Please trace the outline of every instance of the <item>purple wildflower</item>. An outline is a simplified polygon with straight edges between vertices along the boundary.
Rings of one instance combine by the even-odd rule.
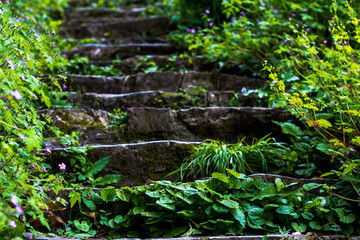
[[[51,153],[51,150],[47,147],[46,146],[46,151],[49,153]]]
[[[245,11],[241,11],[240,13],[241,15],[245,14]]]
[[[27,15],[25,16],[26,20],[29,20],[30,19]]]
[[[212,22],[210,22],[209,25],[211,27],[215,24]]]
[[[288,18],[289,21],[293,20],[291,19],[293,18]]]
[[[104,42],[106,41],[106,38],[101,38],[101,41]]]
[[[265,3],[261,3],[261,6],[265,7],[267,5]]]
[[[294,17],[296,17],[296,14],[294,13],[290,14]]]
[[[193,35],[194,33],[195,35],[196,31],[195,29],[191,29],[190,31]]]
[[[16,228],[17,226],[15,222],[16,221],[10,220],[9,222],[9,226]]]
[[[16,209],[16,210],[20,215],[24,214],[24,212],[20,205],[18,204],[18,200],[16,196],[13,194],[11,194],[11,201],[14,205]]]
[[[212,92],[210,95],[211,98],[214,98],[215,96],[214,92],[213,94]]]
[[[26,139],[25,138],[23,135],[20,135],[20,138],[22,141]]]
[[[66,168],[66,165],[63,163],[62,163],[58,165],[60,169],[61,170],[65,172]]]
[[[22,98],[22,97],[19,91],[17,90],[13,90],[15,91],[11,92],[11,94],[14,98],[16,100],[21,100]]]
[[[280,13],[279,12],[278,9],[275,9],[274,12],[276,14]]]
[[[43,165],[41,169],[45,172],[46,172],[46,167],[44,166]]]
[[[62,87],[65,89],[67,89],[67,86],[64,84],[62,84]]]
[[[55,116],[58,122],[59,120],[61,123],[62,119],[57,115]]]
[[[25,80],[25,76],[22,72],[21,77],[21,78],[24,82]]]
[[[327,42],[327,40],[322,41],[326,44]]]
[[[207,14],[210,14],[210,10],[205,10],[206,15]]]
[[[11,61],[13,60],[11,60],[7,58],[8,59],[6,59],[11,70],[15,71],[15,67],[13,62]]]

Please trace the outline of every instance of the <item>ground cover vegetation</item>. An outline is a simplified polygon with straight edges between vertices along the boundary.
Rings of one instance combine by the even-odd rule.
[[[63,156],[69,161],[58,166],[52,166],[44,162],[40,150],[44,139],[42,134],[51,124],[49,117],[37,114],[40,108],[50,108],[57,101],[48,96],[56,96],[54,89],[60,92],[68,87],[58,83],[62,69],[75,69],[80,61],[70,64],[59,52],[60,39],[55,40],[60,22],[48,14],[61,12],[70,3],[66,1],[33,1],[0,2],[1,32],[1,61],[0,72],[2,79],[0,105],[0,128],[1,134],[0,171],[0,235],[19,240],[25,229],[34,231],[34,223],[39,221],[50,230],[50,226],[44,212],[48,209],[47,188],[57,192],[64,187],[79,187],[87,190],[69,192],[71,207],[78,206],[79,210],[63,230],[57,230],[57,234],[74,237],[89,237],[97,235],[109,235],[113,237],[136,237],[250,234],[254,232],[277,233],[305,232],[359,234],[359,217],[355,214],[359,209],[360,186],[358,153],[359,149],[358,110],[358,47],[360,30],[356,2],[317,0],[310,3],[303,1],[248,0],[210,1],[165,1],[161,9],[156,4],[150,12],[155,13],[167,12],[178,25],[179,30],[171,34],[170,41],[189,47],[187,55],[218,64],[217,71],[239,73],[271,79],[269,86],[259,92],[267,96],[270,106],[289,107],[293,114],[306,124],[297,126],[294,122],[278,123],[289,136],[289,143],[279,143],[267,136],[252,144],[242,141],[234,145],[213,141],[202,144],[183,166],[184,172],[196,178],[212,177],[187,183],[156,182],[153,186],[142,186],[136,189],[107,187],[98,193],[87,186],[104,186],[121,180],[123,176],[94,177],[107,163],[109,159],[101,159],[93,164],[86,161],[86,150],[76,149],[78,135],[66,136],[54,127],[50,127],[59,138],[72,149]],[[306,184],[302,186],[278,178],[272,183],[243,175],[260,171],[304,177],[332,175],[343,180],[333,187],[323,184]],[[84,2],[84,5],[116,7],[115,1]],[[119,74],[113,69],[94,69],[97,73]],[[113,127],[123,128],[123,116],[119,125],[114,117]],[[43,80],[44,74],[53,76],[50,82]]]

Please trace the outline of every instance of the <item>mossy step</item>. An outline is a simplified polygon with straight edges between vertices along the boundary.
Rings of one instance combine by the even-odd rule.
[[[110,156],[110,159],[108,164],[98,175],[115,174],[122,174],[126,176],[126,179],[118,183],[116,187],[125,186],[137,186],[152,182],[150,180],[159,180],[170,172],[179,168],[184,159],[189,156],[194,152],[194,146],[201,144],[200,142],[172,141],[173,140],[164,140],[160,141],[156,141],[137,143],[110,145],[90,145],[91,149],[87,153],[87,160],[90,162],[94,162],[102,158]],[[51,150],[51,153],[47,155],[46,162],[54,167],[63,162],[68,166],[70,166],[66,157],[60,155],[61,152],[65,152],[66,148],[56,148]],[[173,176],[166,179],[174,179],[176,176]],[[44,149],[43,152],[48,151]]]
[[[72,37],[77,39],[86,38],[94,38],[98,39],[107,38],[127,38],[137,36],[146,37],[150,37],[163,36],[169,32],[169,19],[164,16],[160,16],[156,17],[150,17],[137,19],[121,20],[113,21],[109,22],[91,23],[85,23],[78,25],[65,26],[61,28],[60,33],[63,37],[68,38]]]
[[[97,144],[111,144],[125,142],[121,138],[120,133],[115,132],[111,127],[111,121],[108,112],[100,110],[96,110],[72,109],[59,109],[57,110],[42,111],[39,113],[47,114],[52,120],[52,125],[56,126],[63,132],[70,135],[73,132],[80,132],[82,133],[78,141],[82,146],[86,145]],[[51,131],[49,131],[44,133],[44,137],[49,140],[44,141],[44,147],[51,149],[58,147],[63,147],[59,139],[57,139]]]
[[[283,134],[280,127],[276,125],[273,121],[278,121],[282,122],[290,119],[290,114],[282,109],[274,108],[234,107],[212,107],[202,108],[196,107],[188,109],[175,110],[161,108],[137,107],[128,109],[128,131],[133,134],[133,137],[137,139],[146,139],[150,140],[159,139],[167,139],[193,141],[202,141],[208,139],[217,139],[229,142],[236,142],[245,137],[250,143],[254,138],[260,139],[269,133],[279,141],[288,139]]]
[[[79,93],[68,93],[67,100],[74,106],[89,109],[102,109],[111,112],[119,108],[125,111],[129,108],[134,107],[150,107],[165,108],[182,109],[201,106],[202,107],[218,106],[229,107],[230,105],[230,100],[234,98],[234,91],[213,91],[202,93],[189,95],[189,93],[157,91],[138,91],[140,92],[135,92],[119,94],[110,94],[88,93],[81,94]],[[238,92],[236,101],[239,106],[253,106],[262,102],[254,95],[248,96],[241,96],[242,92]]]
[[[150,73],[141,73],[118,77],[109,77],[89,75],[71,75],[67,78],[71,83],[72,90],[74,91],[81,90],[82,92],[101,93],[106,93],[117,94],[133,92],[155,90],[170,91],[174,92],[182,89],[188,92],[200,91],[202,89],[210,91],[224,91],[229,90],[236,91],[240,91],[244,88],[251,89],[263,88],[266,84],[266,81],[260,79],[250,78],[227,74],[215,73],[193,72],[186,72],[182,73],[174,72],[152,72]]]
[[[148,54],[157,55],[170,54],[175,52],[175,47],[167,43],[128,43],[117,46],[110,44],[85,44],[63,52],[65,54],[70,58],[81,57],[88,57],[89,59],[98,61],[101,60],[107,60],[122,59],[131,57],[137,55],[150,55]]]

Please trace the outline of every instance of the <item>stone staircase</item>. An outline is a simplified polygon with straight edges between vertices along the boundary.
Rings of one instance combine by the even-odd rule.
[[[163,16],[138,18],[146,8],[138,6],[121,10],[112,10],[101,8],[94,9],[82,6],[78,0],[78,6],[67,10],[61,33],[64,38],[73,38],[79,41],[84,38],[97,39],[100,43],[81,45],[63,52],[70,58],[88,57],[91,65],[106,66],[113,64],[117,60],[114,66],[120,69],[123,75],[108,77],[104,76],[80,75],[75,72],[69,74],[67,100],[75,107],[71,109],[56,109],[48,112],[60,128],[69,134],[74,131],[84,132],[79,140],[81,146],[91,146],[87,156],[89,161],[93,162],[104,157],[110,156],[110,164],[99,174],[117,173],[126,175],[127,179],[116,186],[135,186],[148,183],[152,180],[159,180],[168,173],[178,168],[184,159],[194,151],[193,147],[207,139],[216,139],[233,143],[244,138],[250,141],[254,138],[260,138],[270,133],[278,139],[285,139],[280,128],[271,121],[284,121],[290,118],[289,114],[280,109],[253,107],[257,97],[242,96],[242,88],[256,89],[267,85],[265,80],[203,70],[210,66],[194,59],[190,65],[189,58],[178,58],[175,53],[180,53],[181,49],[166,42],[166,35],[171,29],[168,18]],[[143,56],[161,66],[171,63],[174,71],[154,72],[144,72],[136,68]],[[67,148],[57,141],[47,141],[44,145],[52,151],[47,160],[55,166],[65,160],[59,154]],[[111,114],[114,115],[114,108],[127,113],[126,120],[122,129],[111,128]],[[235,93],[239,96],[237,100],[241,107],[230,107],[229,102]],[[47,134],[48,139],[54,137]]]

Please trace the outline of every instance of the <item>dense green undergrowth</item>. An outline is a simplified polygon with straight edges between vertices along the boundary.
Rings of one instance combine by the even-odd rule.
[[[356,214],[359,209],[358,203],[350,202],[334,196],[332,192],[334,188],[324,184],[311,183],[302,185],[298,183],[276,178],[274,182],[264,182],[259,178],[250,178],[228,169],[228,175],[221,173],[213,173],[211,179],[205,180],[198,180],[188,183],[172,183],[168,181],[157,181],[151,186],[143,186],[133,189],[126,187],[118,189],[109,186],[99,192],[89,191],[81,193],[78,204],[80,211],[74,221],[70,221],[66,231],[58,230],[61,235],[76,237],[90,237],[96,234],[109,236],[113,238],[133,237],[137,238],[189,236],[200,235],[204,236],[219,235],[266,234],[272,233],[285,234],[296,232],[311,232],[331,234],[340,233],[348,235],[359,234],[359,219]],[[88,218],[84,216],[95,216],[97,220],[95,224]]]

